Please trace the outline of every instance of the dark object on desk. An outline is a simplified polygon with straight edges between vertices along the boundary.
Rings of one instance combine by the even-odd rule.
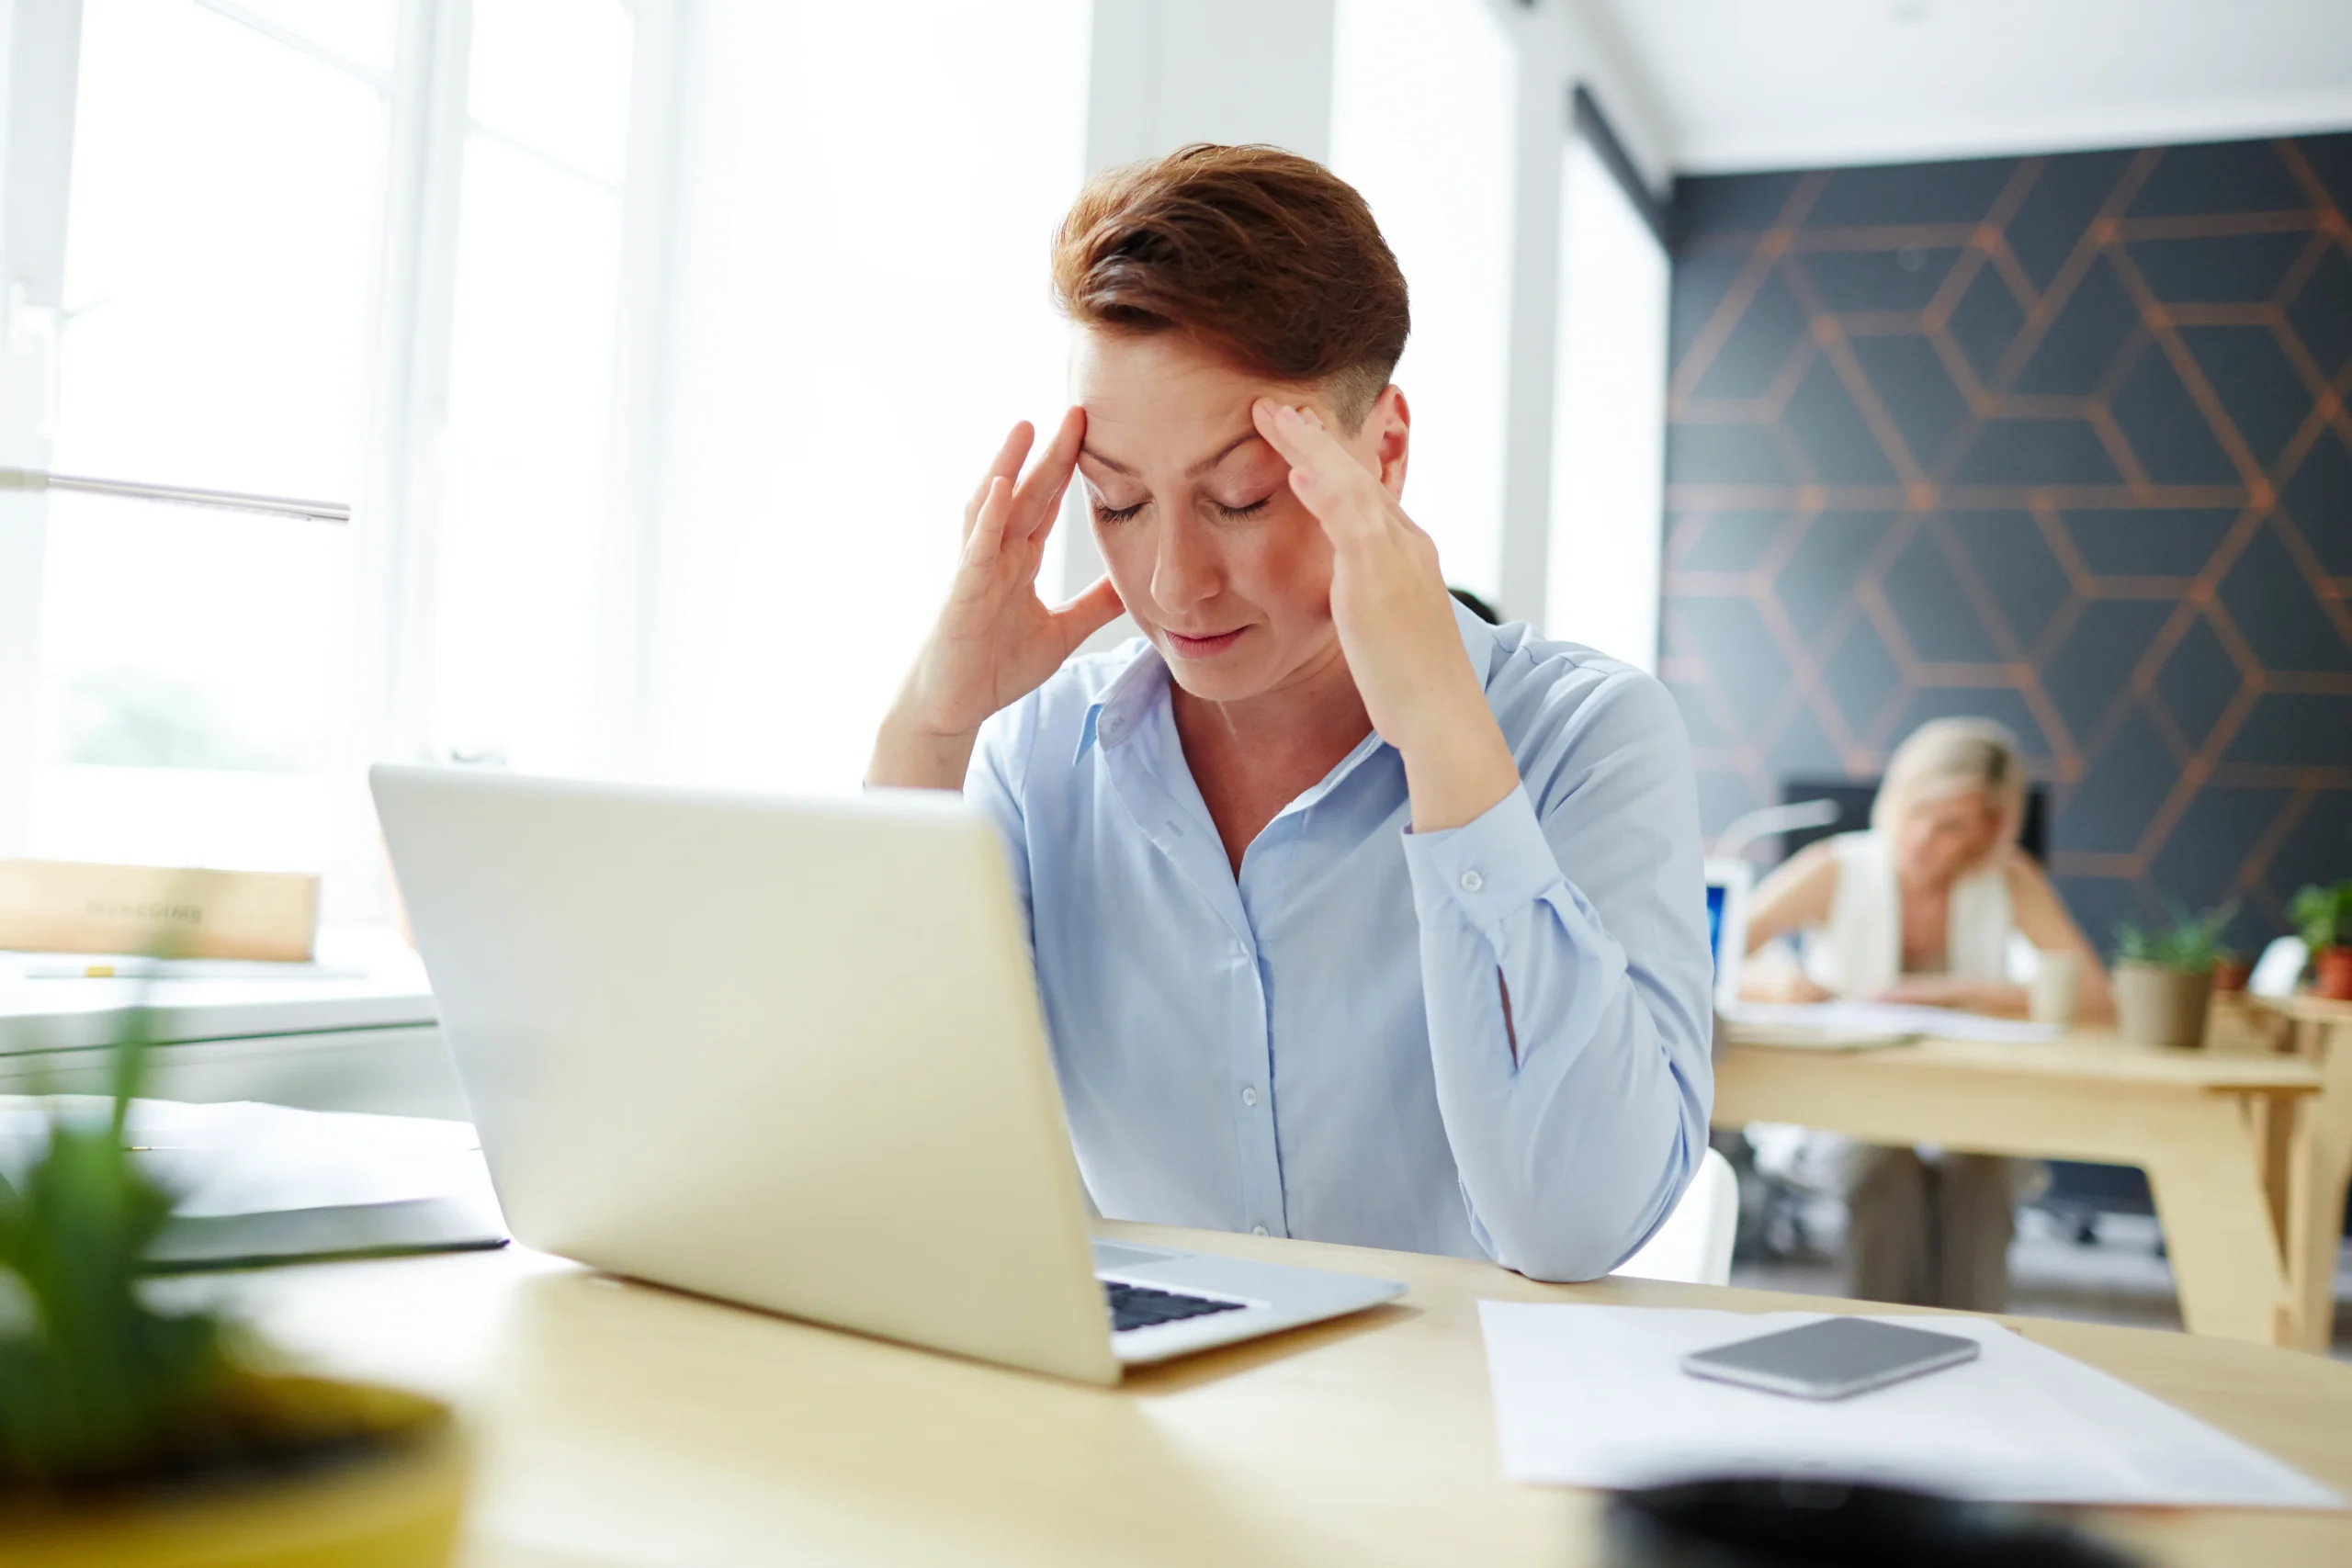
[[[1833,1316],[1809,1325],[1737,1340],[1683,1357],[1680,1365],[1687,1374],[1774,1393],[1817,1400],[1843,1399],[1977,1359],[1982,1349],[1975,1340],[1855,1317]]]
[[[166,1222],[141,1262],[143,1273],[170,1273],[266,1267],[330,1260],[499,1248],[508,1244],[505,1233],[473,1205],[454,1198],[426,1198],[408,1201],[210,1216],[175,1216]]]
[[[1863,830],[1869,828],[1871,809],[1879,789],[1879,781],[1797,777],[1782,781],[1780,798],[1783,805],[1826,799],[1840,808],[1838,820],[1825,827],[1792,830],[1781,835],[1784,860],[1815,840],[1840,833]],[[2048,791],[2042,784],[2029,783],[2018,844],[2039,863],[2047,862]]]
[[[2052,1516],[2011,1506],[1974,1503],[1907,1490],[1813,1480],[1756,1478],[1695,1482],[1621,1494],[1611,1499],[1604,1513],[1602,1562],[1610,1568],[2138,1568],[2138,1561],[2067,1526]]]

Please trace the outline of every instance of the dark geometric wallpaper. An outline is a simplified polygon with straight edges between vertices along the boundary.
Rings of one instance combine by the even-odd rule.
[[[2304,880],[2352,875],[2352,134],[2271,141],[1684,180],[1678,188],[1662,668],[1692,729],[1710,831],[1800,774],[1874,778],[1905,734],[1934,716],[1985,714],[2016,729],[2052,795],[2052,871],[2095,943],[2124,915],[2241,897],[2247,938],[2283,929],[2282,902]]]

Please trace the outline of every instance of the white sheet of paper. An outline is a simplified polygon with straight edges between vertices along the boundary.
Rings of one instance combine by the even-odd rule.
[[[1953,1039],[2002,1042],[2044,1042],[2057,1039],[2062,1032],[2054,1026],[1969,1013],[1956,1010],[1907,1004],[1835,1000],[1810,1004],[1743,1004],[1724,1013],[1730,1023],[1778,1029],[1812,1030],[1834,1035],[1920,1035]]]
[[[1487,1302],[1480,1308],[1504,1471],[1512,1480],[1613,1489],[1735,1474],[1808,1474],[1921,1488],[1983,1500],[2112,1505],[2335,1508],[2344,1500],[2289,1466],[2120,1381],[1983,1319],[1889,1314],[1876,1320],[1977,1338],[1984,1349],[1973,1362],[1836,1402],[1792,1398],[1689,1376],[1678,1365],[1684,1354],[1818,1321],[1823,1315]]]

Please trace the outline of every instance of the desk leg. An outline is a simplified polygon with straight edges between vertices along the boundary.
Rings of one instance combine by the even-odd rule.
[[[2297,1163],[2303,1158],[2302,1095],[2275,1093],[2249,1097],[2249,1110],[2256,1119],[2257,1140],[2263,1151],[2265,1189],[2274,1233],[2282,1258],[2290,1257],[2295,1241],[2291,1229]]]
[[[2303,1106],[2298,1131],[2299,1155],[2290,1179],[2287,1266],[2302,1332],[2301,1348],[2324,1354],[2331,1344],[2335,1318],[2334,1283],[2339,1251],[2347,1182],[2352,1182],[2352,1023],[2311,1026],[2312,1051],[2322,1070],[2323,1090]]]
[[[2251,1101],[2218,1093],[2207,1098],[2153,1144],[2146,1166],[2186,1325],[2190,1332],[2289,1348],[2301,1344],[2296,1303],[2282,1263],[2266,1179],[2268,1161]]]

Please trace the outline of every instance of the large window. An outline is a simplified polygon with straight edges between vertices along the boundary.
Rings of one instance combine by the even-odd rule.
[[[440,491],[432,705],[427,743],[439,755],[502,761],[538,772],[578,772],[602,763],[594,685],[605,547],[614,525],[609,479],[633,45],[632,16],[620,0],[473,0],[471,56],[456,244],[447,399],[438,453]]]
[[[1663,490],[1669,262],[1666,252],[1591,141],[1580,133],[1571,141],[1563,166],[1559,333],[1556,351],[1552,518],[1546,559],[1545,630],[1553,637],[1586,644],[1649,671],[1657,669]]]
[[[697,0],[685,30],[662,0],[40,0],[82,18],[78,94],[47,134],[74,138],[56,468],[353,502],[351,527],[50,498],[31,847],[48,854],[328,871],[331,918],[371,918],[381,876],[363,765],[384,757],[804,788],[854,786],[874,725],[953,569],[962,501],[1010,423],[1057,419],[1065,394],[1064,339],[1046,298],[1047,242],[1084,169],[1087,0],[857,6],[808,0]],[[0,784],[29,742],[0,733]]]
[[[367,423],[368,358],[384,203],[394,6],[351,0],[323,38],[184,0],[88,0],[84,6],[51,465],[63,472],[348,500],[359,477]],[[36,854],[184,861],[316,869],[333,852],[331,774],[346,740],[355,553],[349,529],[56,493],[51,499],[40,655],[40,705],[28,840]]]
[[[41,0],[61,30],[76,89],[24,133],[38,146],[71,147],[50,409],[8,408],[0,441],[61,472],[351,502],[349,527],[50,492],[41,534],[34,733],[0,736],[0,763],[30,754],[24,823],[0,825],[0,840],[55,856],[353,873],[330,882],[331,914],[374,914],[375,851],[359,765],[379,756],[479,757],[568,771],[598,762],[594,686],[617,539],[636,525],[613,481],[626,270],[660,260],[628,236],[659,220],[662,147],[637,112],[661,92],[638,78],[640,35],[669,14],[651,0]],[[27,657],[17,628],[0,626],[0,667]]]

